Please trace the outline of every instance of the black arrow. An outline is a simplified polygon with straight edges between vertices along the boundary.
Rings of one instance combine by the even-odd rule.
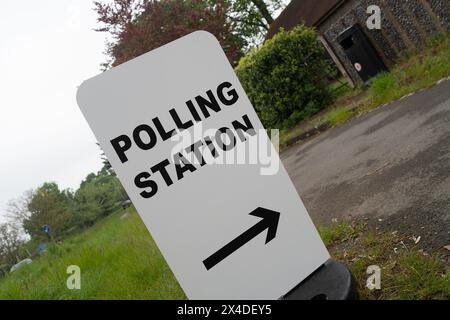
[[[237,250],[266,229],[269,231],[267,231],[266,244],[275,238],[280,215],[281,213],[264,208],[258,207],[249,214],[255,216],[262,218],[259,222],[243,233],[220,249],[203,261],[203,263],[208,271],[210,269]]]

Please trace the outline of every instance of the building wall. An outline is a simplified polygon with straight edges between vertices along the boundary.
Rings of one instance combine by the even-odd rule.
[[[354,24],[359,23],[382,59],[387,66],[391,65],[401,54],[408,50],[419,49],[437,34],[450,31],[450,0],[347,0],[339,7],[333,13],[317,26],[318,30],[328,42],[350,76],[356,83],[361,81],[356,71],[335,39],[340,33]],[[369,16],[366,12],[369,5],[378,5],[381,9],[382,22],[381,30],[367,30],[366,21]]]

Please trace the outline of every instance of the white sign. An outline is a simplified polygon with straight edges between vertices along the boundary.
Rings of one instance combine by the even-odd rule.
[[[85,81],[80,87],[77,94],[78,104],[127,192],[186,294],[190,299],[276,299],[285,294],[326,261],[329,255],[263,127],[216,38],[207,32],[198,31],[177,40]],[[261,150],[265,150],[265,161],[258,160]]]

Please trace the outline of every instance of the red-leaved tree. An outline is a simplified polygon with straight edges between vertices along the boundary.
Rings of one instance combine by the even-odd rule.
[[[107,32],[113,37],[108,44],[107,51],[110,61],[105,64],[105,68],[118,65],[178,38],[197,30],[203,30],[208,31],[215,35],[223,47],[230,62],[235,65],[241,55],[242,41],[234,31],[236,24],[227,18],[230,8],[228,2],[224,1],[176,0],[115,0],[111,3],[94,2],[101,26],[98,31]]]

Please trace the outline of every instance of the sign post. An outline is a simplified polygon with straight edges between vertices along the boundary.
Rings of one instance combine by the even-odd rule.
[[[207,32],[197,31],[85,81],[78,90],[77,101],[83,113],[129,196],[186,294],[190,299],[279,299],[327,261],[329,255],[271,142],[216,38]]]

